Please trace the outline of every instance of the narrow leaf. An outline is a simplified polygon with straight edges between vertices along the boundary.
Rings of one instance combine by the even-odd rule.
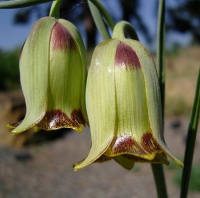
[[[1,1],[0,4],[0,9],[5,8],[18,8],[31,6],[44,3],[48,2],[52,2],[54,0],[13,0],[11,1]]]
[[[88,1],[89,7],[94,20],[98,30],[102,38],[105,40],[110,38],[110,36],[105,23],[102,17],[100,12],[96,6],[90,1]]]
[[[193,105],[191,115],[190,120],[187,137],[186,148],[185,152],[184,163],[185,167],[184,167],[182,175],[181,188],[181,193],[180,197],[182,198],[186,198],[187,196],[189,184],[193,158],[195,143],[198,126],[200,110],[200,68],[196,87],[196,91]]]

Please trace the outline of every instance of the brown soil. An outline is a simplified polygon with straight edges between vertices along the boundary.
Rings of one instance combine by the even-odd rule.
[[[149,164],[136,164],[134,168],[130,171],[125,170],[113,161],[100,164],[93,164],[83,169],[76,172],[73,169],[72,165],[77,162],[85,158],[88,153],[90,145],[90,135],[88,127],[82,134],[71,132],[66,133],[64,137],[56,140],[38,145],[29,145],[28,147],[20,149],[5,147],[0,147],[0,197],[5,198],[53,198],[57,197],[62,198],[118,198],[126,197],[129,198],[156,198],[156,191],[152,174],[151,169]],[[177,157],[182,158],[184,153],[184,146],[188,123],[188,119],[184,118],[177,118],[173,119],[168,119],[165,124],[165,139],[170,149]],[[173,184],[172,179],[175,173],[173,170],[165,169],[169,198],[179,198],[179,189]],[[198,133],[194,158],[195,163],[200,164],[200,156],[198,152],[200,148],[200,133]],[[188,198],[200,198],[200,193],[190,192]]]

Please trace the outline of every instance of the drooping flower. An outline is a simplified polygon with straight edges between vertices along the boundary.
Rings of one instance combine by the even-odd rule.
[[[87,121],[87,117],[85,107],[85,87],[87,70],[85,56],[85,48],[81,37],[76,27],[68,21],[61,19],[56,19],[52,17],[44,17],[37,21],[32,28],[30,33],[23,47],[20,57],[20,76],[22,89],[25,97],[26,107],[26,115],[22,122],[16,123],[12,123],[7,127],[14,128],[11,133],[15,134],[25,131],[35,126],[47,130],[53,130],[61,128],[72,128],[79,132],[82,132],[82,127]]]
[[[88,74],[86,88],[86,106],[91,130],[92,144],[89,154],[85,160],[74,165],[74,169],[78,170],[94,162],[102,162],[113,159],[126,169],[132,169],[135,162],[148,163],[160,163],[168,165],[169,163],[167,156],[176,162],[179,166],[183,167],[182,162],[175,158],[166,146],[162,132],[162,118],[160,92],[156,68],[153,60],[149,52],[142,44],[137,41],[129,39],[121,39],[114,38],[105,41],[98,45],[94,52]]]

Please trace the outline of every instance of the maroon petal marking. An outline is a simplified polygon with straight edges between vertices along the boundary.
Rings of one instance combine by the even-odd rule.
[[[111,156],[121,154],[128,154],[135,155],[133,154],[140,155],[144,155],[153,154],[151,153],[162,151],[162,150],[157,142],[150,132],[146,132],[142,137],[141,142],[137,142],[132,136],[128,134],[126,135],[122,135],[116,138],[114,138],[110,146],[111,150],[111,151],[105,153],[106,155]]]
[[[62,23],[57,22],[54,26],[52,30],[51,37],[51,49],[54,50],[74,50],[76,49],[76,45],[74,40],[71,34],[67,29],[66,27],[61,24]]]
[[[22,123],[23,120],[20,121],[12,123],[14,122],[12,122],[7,125],[8,128],[10,129],[14,129],[15,128]]]
[[[142,137],[142,141],[141,144],[144,149],[149,153],[151,154],[151,153],[161,150],[159,145],[155,139],[152,135],[152,133],[147,133],[149,132],[145,133]]]
[[[84,124],[85,126],[85,120],[81,110],[73,110],[71,114],[71,118],[69,117],[63,112],[59,109],[55,109],[57,110],[54,110],[47,112],[42,120],[37,126],[45,130],[53,130],[61,128],[81,128]]]
[[[113,154],[126,153],[133,153],[141,155],[147,154],[145,152],[138,142],[133,139],[131,135],[123,135],[121,136],[120,136],[116,138],[115,139],[111,144],[114,144],[112,145],[111,145]]]
[[[83,114],[81,110],[80,109],[78,110],[74,109],[76,110],[73,110],[71,114],[71,119],[75,122],[73,123],[77,123],[80,127],[80,125],[84,125],[85,127],[85,119]]]
[[[141,66],[140,62],[136,53],[130,46],[123,42],[120,42],[118,46],[117,47],[115,57],[115,66],[120,67],[126,69],[130,68],[134,69],[138,69],[142,67]]]

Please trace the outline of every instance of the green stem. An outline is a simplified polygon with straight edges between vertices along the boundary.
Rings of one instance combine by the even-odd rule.
[[[113,31],[112,39],[113,38],[124,39],[125,37],[125,33],[126,31],[131,38],[139,41],[139,39],[136,32],[132,26],[131,25],[131,24],[125,21],[120,21],[122,22],[117,23]]]
[[[159,80],[161,95],[162,118],[162,134],[164,131],[164,114],[165,94],[165,76],[164,57],[165,37],[165,0],[160,0],[159,3],[158,23],[158,45],[157,49],[158,49],[157,53],[158,63],[158,72]],[[165,181],[165,177],[163,167],[163,165],[159,164],[151,164],[152,171],[153,173],[156,186],[157,194],[158,198],[168,198],[166,185]]]
[[[115,25],[115,24],[112,18],[108,12],[101,3],[97,0],[89,0],[89,2],[92,2],[103,16],[111,29],[113,30]]]
[[[163,167],[161,164],[152,164],[151,166],[155,182],[156,185],[157,195],[158,198],[165,198],[169,197],[167,195],[167,191],[166,187],[165,178]]]
[[[159,82],[161,94],[162,109],[163,125],[164,126],[164,115],[165,97],[165,65],[164,61],[165,57],[165,0],[160,0],[159,9],[158,20],[159,18],[158,25],[158,32],[157,49],[158,49],[157,54],[157,60],[158,70]],[[164,132],[164,127],[163,129]]]
[[[51,17],[58,18],[56,19],[60,18],[60,6],[63,0],[56,0],[58,1],[54,1],[52,4],[49,15]]]
[[[107,28],[105,23],[102,18],[100,11],[99,11],[97,6],[90,0],[88,0],[89,7],[94,20],[98,30],[101,36],[104,40],[109,39],[110,39],[110,35]]]
[[[190,121],[188,129],[186,146],[184,160],[184,168],[182,173],[181,190],[180,198],[186,198],[188,193],[189,184],[191,171],[193,158],[195,143],[198,125],[199,120],[200,108],[200,67],[197,81],[196,90],[194,101],[190,118]]]
[[[49,2],[54,1],[52,0],[14,0],[12,1],[4,1],[0,2],[0,9],[3,8],[18,8],[31,6],[35,5]]]

